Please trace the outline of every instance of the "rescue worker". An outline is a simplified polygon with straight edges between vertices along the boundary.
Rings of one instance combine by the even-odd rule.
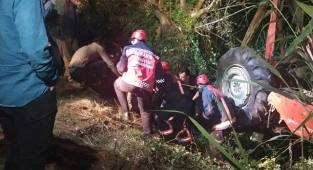
[[[162,67],[166,74],[165,79],[164,99],[161,108],[156,111],[153,111],[156,125],[159,130],[165,141],[172,141],[177,142],[182,144],[186,144],[192,141],[193,137],[191,132],[189,129],[188,118],[185,114],[189,114],[191,109],[192,102],[190,92],[187,86],[182,86],[180,81],[176,75],[172,73],[170,67],[167,62],[162,62]],[[185,113],[184,114],[175,112],[175,111],[179,111]],[[170,112],[173,110],[174,112]]]
[[[96,38],[94,42],[78,49],[74,54],[69,64],[69,71],[70,75],[76,82],[81,83],[81,87],[87,85],[92,82],[94,78],[101,77],[104,73],[106,70],[108,66],[114,74],[118,77],[120,76],[113,62],[111,61],[104,48],[104,42],[105,41],[100,38]],[[103,60],[98,60],[101,59]],[[98,76],[93,76],[96,75]]]
[[[209,80],[206,75],[202,74],[196,78],[196,82],[199,88],[199,92],[202,94],[203,108],[204,112],[202,114],[196,115],[195,119],[205,128],[207,129],[215,140],[220,143],[223,143],[225,136],[229,134],[231,131],[232,124],[236,121],[235,112],[230,101],[225,94],[224,94],[219,90],[215,88],[211,85],[209,85]],[[224,161],[224,158],[222,154],[214,145],[210,143],[209,145],[212,155],[212,157],[217,159],[217,161]]]
[[[167,62],[162,62],[162,67],[166,74],[165,79],[165,84],[164,97],[163,104],[174,105],[178,108],[175,109],[176,111],[177,109],[182,111],[187,114],[190,114],[190,106],[192,102],[191,98],[191,94],[188,86],[183,86],[180,80],[175,74],[171,72],[171,69]]]
[[[160,58],[159,54],[152,48],[146,44],[147,36],[146,32],[143,30],[137,30],[132,33],[130,40],[131,45],[124,47],[121,58],[117,65],[117,69],[123,75],[114,82],[114,86],[116,94],[121,105],[122,110],[124,119],[129,120],[129,110],[126,95],[127,92],[134,94],[137,98],[144,133],[144,137],[145,136],[149,137],[151,133],[151,115],[149,111],[148,112],[152,93],[154,89],[159,88],[164,84],[164,72],[161,65]]]
[[[167,93],[171,88],[174,81],[178,80],[178,79],[170,70],[170,68],[167,62],[163,61],[161,63],[163,71],[165,72],[165,82],[162,87],[160,91],[160,89],[155,90],[152,97],[151,104],[151,109],[158,109],[163,106],[162,105],[165,93]],[[181,86],[181,83],[180,84]]]
[[[191,114],[194,115],[202,112],[202,103],[200,94],[197,89],[196,87],[195,89],[196,83],[196,76],[193,74],[192,76],[188,67],[182,67],[179,72],[179,78],[181,81],[183,83],[187,85],[192,97],[192,103]],[[195,72],[195,71],[196,70],[192,71]]]

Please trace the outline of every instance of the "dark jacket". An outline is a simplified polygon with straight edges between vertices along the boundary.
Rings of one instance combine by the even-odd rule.
[[[191,96],[189,88],[185,86],[180,86],[178,83],[179,80],[175,79],[172,72],[171,74],[167,72],[166,74],[165,85],[165,89],[164,100],[166,104],[167,105],[171,105],[173,109],[181,111],[187,114],[190,114],[192,103],[192,96]]]

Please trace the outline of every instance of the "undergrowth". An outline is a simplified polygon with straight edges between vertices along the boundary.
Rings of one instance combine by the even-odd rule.
[[[113,99],[108,99],[104,100],[88,92],[84,91],[70,95],[58,95],[59,105],[59,112],[56,121],[56,126],[54,132],[55,137],[64,139],[68,139],[72,141],[80,147],[88,147],[96,151],[94,154],[99,160],[89,169],[153,169],[157,170],[182,169],[209,170],[214,169],[235,169],[229,164],[218,166],[210,156],[208,141],[203,135],[197,135],[191,145],[186,146],[170,143],[165,143],[160,135],[154,133],[153,138],[143,138],[140,122],[136,113],[132,113],[133,121],[121,121],[115,117],[118,107]],[[288,142],[284,145],[278,145],[282,142],[276,140],[260,143],[250,140],[251,132],[238,132],[237,134],[245,150],[245,155],[249,160],[249,164],[246,168],[251,170],[258,169],[272,169],[276,170],[283,169],[300,169],[303,167],[312,168],[313,160],[309,154],[304,160],[292,161],[288,155]],[[223,146],[236,159],[240,162],[243,162],[233,133],[227,137],[226,142]],[[61,165],[57,162],[52,162],[47,166],[46,170],[56,170],[71,169],[71,165]],[[291,150],[296,153],[298,148],[294,146]],[[61,155],[62,159],[66,159],[68,155]],[[287,154],[281,154],[287,149]]]

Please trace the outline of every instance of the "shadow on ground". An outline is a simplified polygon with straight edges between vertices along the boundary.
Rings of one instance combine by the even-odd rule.
[[[52,141],[50,149],[50,154],[48,160],[48,164],[45,170],[86,170],[93,169],[91,170],[109,169],[113,170],[120,169],[136,169],[139,168],[129,162],[119,156],[118,154],[108,150],[103,150],[103,148],[99,149],[94,149],[90,147],[86,146],[79,145],[68,139],[54,138]]]
[[[71,141],[72,140],[57,138],[53,138],[50,148],[50,153],[48,159],[48,164],[53,164],[54,168],[54,169],[58,169],[62,170],[63,169],[84,170],[91,169],[95,163],[100,160],[99,159],[98,152],[90,147],[84,146],[79,145]]]

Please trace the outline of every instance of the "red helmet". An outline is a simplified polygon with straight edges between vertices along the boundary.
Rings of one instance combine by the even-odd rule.
[[[170,70],[171,69],[168,63],[163,61],[161,62],[163,70],[166,71]]]
[[[137,30],[133,32],[131,38],[131,39],[135,38],[142,41],[145,40],[147,40],[147,35],[145,31],[143,30]]]
[[[199,74],[201,75],[197,76],[196,81],[197,85],[204,84],[206,84],[209,80],[207,76],[203,74]]]

